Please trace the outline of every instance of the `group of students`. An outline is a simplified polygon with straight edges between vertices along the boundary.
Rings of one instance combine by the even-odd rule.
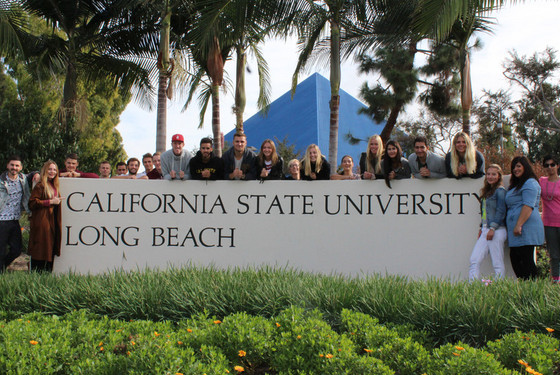
[[[480,266],[486,255],[490,254],[496,278],[503,277],[505,272],[504,257],[504,244],[507,239],[510,250],[510,256],[512,267],[517,277],[523,279],[534,279],[538,273],[534,258],[535,246],[539,246],[546,242],[550,260],[551,275],[555,283],[560,283],[560,188],[558,172],[558,157],[548,155],[543,158],[542,164],[546,175],[538,179],[528,159],[523,156],[516,156],[511,163],[511,177],[508,189],[503,186],[503,175],[501,167],[493,163],[487,169],[483,187],[480,192],[481,202],[481,227],[470,259],[469,280],[480,279]],[[538,210],[542,200],[542,217]]]
[[[177,180],[196,179],[219,180],[223,179],[240,180],[328,180],[367,180],[384,179],[387,186],[391,188],[391,181],[413,177],[421,179],[436,178],[479,178],[485,176],[481,192],[481,224],[477,241],[470,259],[469,280],[480,279],[480,265],[485,257],[490,254],[496,276],[501,277],[505,274],[504,257],[504,243],[508,239],[512,266],[517,277],[524,279],[534,278],[538,274],[533,255],[535,246],[544,244],[545,235],[551,262],[552,276],[555,282],[560,282],[560,188],[557,157],[547,156],[542,162],[547,175],[538,180],[527,157],[515,157],[511,164],[512,175],[508,189],[504,188],[502,169],[497,165],[491,164],[485,172],[484,157],[475,148],[467,133],[460,132],[453,138],[450,151],[444,158],[430,152],[426,138],[419,136],[414,141],[414,152],[408,159],[404,158],[399,143],[391,139],[385,146],[377,134],[369,138],[367,150],[361,154],[358,173],[354,173],[354,161],[350,155],[342,156],[340,173],[330,175],[330,166],[317,145],[309,145],[302,160],[293,159],[288,164],[289,176],[283,174],[283,159],[278,155],[274,142],[268,139],[263,142],[257,155],[248,149],[245,134],[234,134],[233,146],[220,158],[213,155],[212,140],[204,137],[200,143],[200,149],[193,158],[184,147],[184,137],[178,133],[172,137],[172,148],[164,153],[153,154],[153,169],[138,177],[139,160],[129,173],[115,177]],[[14,181],[23,179],[30,182],[22,183],[16,200],[21,199],[22,207],[32,213],[30,218],[31,232],[28,251],[31,255],[31,269],[52,271],[54,256],[60,255],[61,227],[59,177],[99,177],[95,174],[79,172],[77,156],[72,154],[67,157],[64,169],[59,171],[56,163],[51,160],[46,162],[38,174],[21,177],[21,159],[10,161],[7,168],[11,179],[0,178],[0,225],[6,212],[19,220],[19,213],[14,215],[14,201],[7,210],[4,201],[8,201],[8,190],[14,191]],[[543,211],[542,220],[538,209],[542,195]],[[19,164],[19,169],[10,167],[11,163]],[[31,193],[25,194],[27,185]],[[1,232],[0,239],[4,242]]]

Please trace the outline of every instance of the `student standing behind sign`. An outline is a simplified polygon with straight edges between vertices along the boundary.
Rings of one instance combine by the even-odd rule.
[[[378,179],[383,178],[382,161],[382,156],[384,151],[382,139],[379,135],[374,135],[369,138],[367,151],[361,154],[359,163],[360,171],[363,179]]]
[[[300,180],[300,161],[297,159],[293,159],[289,161],[288,165],[288,169],[290,173],[286,178],[286,180]]]
[[[260,151],[257,156],[256,161],[257,178],[261,180],[276,180],[283,179],[283,159],[277,154],[275,145],[273,141],[267,138],[261,145]]]
[[[209,138],[203,138],[200,142],[200,149],[193,158],[191,158],[189,165],[191,177],[194,180],[222,180],[224,171],[223,160],[213,154],[213,141]]]
[[[423,136],[417,136],[414,141],[414,148],[415,152],[409,156],[408,160],[412,175],[417,179],[438,178],[442,178],[446,177],[445,161],[442,157],[431,152],[428,145],[427,138]]]
[[[546,176],[541,177],[539,181],[541,187],[542,209],[542,218],[543,222],[547,247],[550,259],[551,274],[555,283],[560,283],[560,189],[560,179],[558,173],[558,158],[549,155],[544,157],[543,162],[543,166],[545,170]]]
[[[484,172],[485,164],[483,155],[477,150],[475,148],[468,134],[460,132],[454,136],[451,147],[451,151],[446,155],[445,160],[447,177],[459,179],[463,177],[479,178],[484,176]]]
[[[398,180],[411,178],[411,170],[407,159],[402,156],[402,151],[399,143],[393,140],[387,142],[383,159],[383,172],[386,184],[391,189],[390,180],[394,179]]]
[[[527,158],[523,156],[513,158],[511,165],[512,174],[509,188],[506,195],[507,218],[506,222],[511,262],[517,278],[528,279],[536,277],[537,269],[534,260],[534,254],[535,246],[544,244],[544,227],[539,212],[539,206],[541,190],[535,174]]]
[[[253,151],[247,149],[247,142],[246,135],[242,133],[235,133],[233,137],[233,146],[223,154],[222,158],[224,163],[224,179],[229,180],[255,180],[256,176],[255,161],[256,156]]]
[[[29,207],[32,212],[30,220],[31,231],[30,234],[28,252],[31,257],[31,270],[36,271],[45,271],[52,272],[55,255],[60,256],[61,238],[61,210],[60,206],[61,200],[59,190],[58,167],[54,161],[50,160],[43,165],[40,174],[40,182],[33,188],[29,202]]]
[[[80,171],[76,168],[79,166],[78,155],[75,153],[71,153],[66,156],[65,165],[65,169],[60,171],[60,177],[79,178],[98,178],[99,176],[94,173],[88,173]]]
[[[496,277],[500,278],[504,276],[505,272],[504,257],[504,244],[507,237],[507,233],[505,225],[506,209],[505,199],[506,191],[503,185],[503,174],[501,169],[497,164],[492,164],[487,168],[486,176],[483,187],[480,192],[481,204],[481,228],[478,234],[478,239],[475,245],[470,259],[469,280],[480,279],[480,265],[489,252],[490,254]]]
[[[330,180],[359,180],[361,179],[360,175],[353,172],[353,165],[354,167],[352,156],[346,155],[342,157],[340,166],[343,170],[339,173],[331,175]]]
[[[190,178],[189,163],[191,156],[187,150],[183,149],[184,145],[184,137],[180,134],[176,134],[172,136],[172,149],[168,150],[161,154],[161,159],[162,175],[165,180],[186,180]]]
[[[141,178],[146,179],[155,180],[159,180],[163,179],[162,171],[161,166],[161,153],[156,151],[153,155],[152,160],[153,160],[154,168],[143,177]]]
[[[330,180],[330,165],[327,161],[322,155],[320,150],[318,146],[314,144],[308,146],[305,155],[301,162],[300,171],[301,169],[303,173],[301,177],[302,180]]]

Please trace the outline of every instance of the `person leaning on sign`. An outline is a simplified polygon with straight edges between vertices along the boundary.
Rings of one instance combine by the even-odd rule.
[[[541,190],[532,167],[527,158],[523,156],[513,158],[511,165],[512,174],[509,187],[505,198],[507,210],[506,222],[511,263],[517,277],[523,279],[535,278],[538,272],[534,259],[535,246],[544,244],[544,232],[543,223],[539,213],[539,207]]]
[[[465,132],[460,132],[453,137],[450,152],[446,154],[445,161],[447,177],[459,179],[463,177],[480,178],[484,176],[484,172],[485,164],[483,154],[476,150],[470,137]]]
[[[223,154],[222,159],[224,163],[224,179],[229,180],[256,180],[256,175],[255,162],[256,156],[253,151],[249,150],[246,146],[247,144],[246,135],[242,133],[235,133],[233,137],[233,146]]]
[[[492,164],[488,167],[483,187],[480,192],[481,204],[481,225],[478,234],[478,239],[473,249],[470,260],[469,277],[470,282],[480,278],[480,266],[485,257],[490,253],[491,258],[496,277],[500,278],[504,276],[505,272],[504,257],[504,244],[507,237],[507,233],[505,225],[506,209],[505,199],[506,191],[503,185],[503,176],[502,169],[497,164]]]
[[[348,155],[344,155],[341,160],[340,168],[342,168],[341,172],[331,175],[330,178],[332,180],[360,180],[361,178],[359,174],[354,173],[353,168],[354,165],[352,157]]]
[[[383,173],[386,185],[391,189],[390,180],[394,179],[398,180],[411,178],[411,170],[407,159],[402,156],[402,150],[399,143],[393,140],[391,140],[386,143],[385,152],[383,158]]]
[[[65,169],[61,169],[59,173],[60,177],[75,178],[99,178],[98,174],[92,173],[88,173],[80,171],[77,168],[79,165],[78,157],[76,153],[71,153],[66,156],[65,165]]]
[[[368,147],[366,152],[362,153],[359,162],[360,172],[363,180],[370,180],[379,179],[383,178],[382,161],[382,157],[384,150],[382,139],[379,135],[374,135],[369,138],[368,143]]]
[[[60,204],[62,199],[60,195],[59,188],[58,167],[54,161],[50,160],[43,165],[40,174],[40,181],[33,189],[29,201],[29,207],[32,213],[30,220],[30,226],[31,228],[29,241],[28,252],[31,257],[31,271],[44,271],[53,272],[54,256],[60,256],[61,240],[61,209]]]
[[[213,141],[209,138],[202,138],[200,142],[200,146],[199,150],[196,154],[190,161],[189,166],[191,177],[194,180],[220,180],[223,178],[224,170],[223,160],[213,154]]]
[[[161,153],[158,151],[153,154],[152,159],[154,167],[153,169],[140,179],[158,180],[162,180],[163,178],[161,166]]]
[[[180,134],[173,135],[171,140],[172,148],[161,154],[161,163],[163,178],[166,180],[185,180],[190,179],[189,163],[191,158],[190,153],[184,148],[184,137]]]
[[[289,161],[288,165],[288,169],[290,173],[289,175],[284,178],[287,180],[300,180],[300,161],[297,159],[293,159]]]
[[[438,178],[442,178],[446,177],[445,162],[443,158],[431,152],[428,145],[427,138],[423,136],[419,136],[414,139],[414,148],[415,152],[409,156],[408,160],[412,175],[417,179]]]
[[[278,180],[284,178],[283,171],[283,160],[277,153],[274,142],[270,139],[265,139],[261,145],[260,151],[257,156],[255,164],[256,164],[257,179],[264,180]]]
[[[318,145],[312,144],[307,147],[306,153],[303,159],[302,159],[300,168],[303,173],[302,174],[301,179],[310,181],[315,180],[330,180],[330,165],[326,159],[322,155]]]

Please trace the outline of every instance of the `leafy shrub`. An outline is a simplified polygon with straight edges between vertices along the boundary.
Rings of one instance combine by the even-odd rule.
[[[498,360],[507,368],[521,371],[525,371],[529,366],[534,370],[542,374],[547,375],[557,374],[560,367],[559,341],[548,334],[543,334],[531,332],[527,333],[517,331],[513,333],[505,335],[500,339],[492,342],[488,342],[487,347],[488,352],[493,353]]]
[[[427,366],[427,372],[431,375],[501,375],[512,374],[512,371],[504,368],[500,362],[491,354],[481,349],[472,348],[460,342],[457,345],[449,344],[444,345],[434,350]]]

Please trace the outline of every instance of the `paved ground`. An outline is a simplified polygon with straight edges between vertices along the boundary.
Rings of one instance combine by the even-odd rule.
[[[8,268],[9,271],[28,271],[29,269],[29,256],[27,255],[21,254]]]

